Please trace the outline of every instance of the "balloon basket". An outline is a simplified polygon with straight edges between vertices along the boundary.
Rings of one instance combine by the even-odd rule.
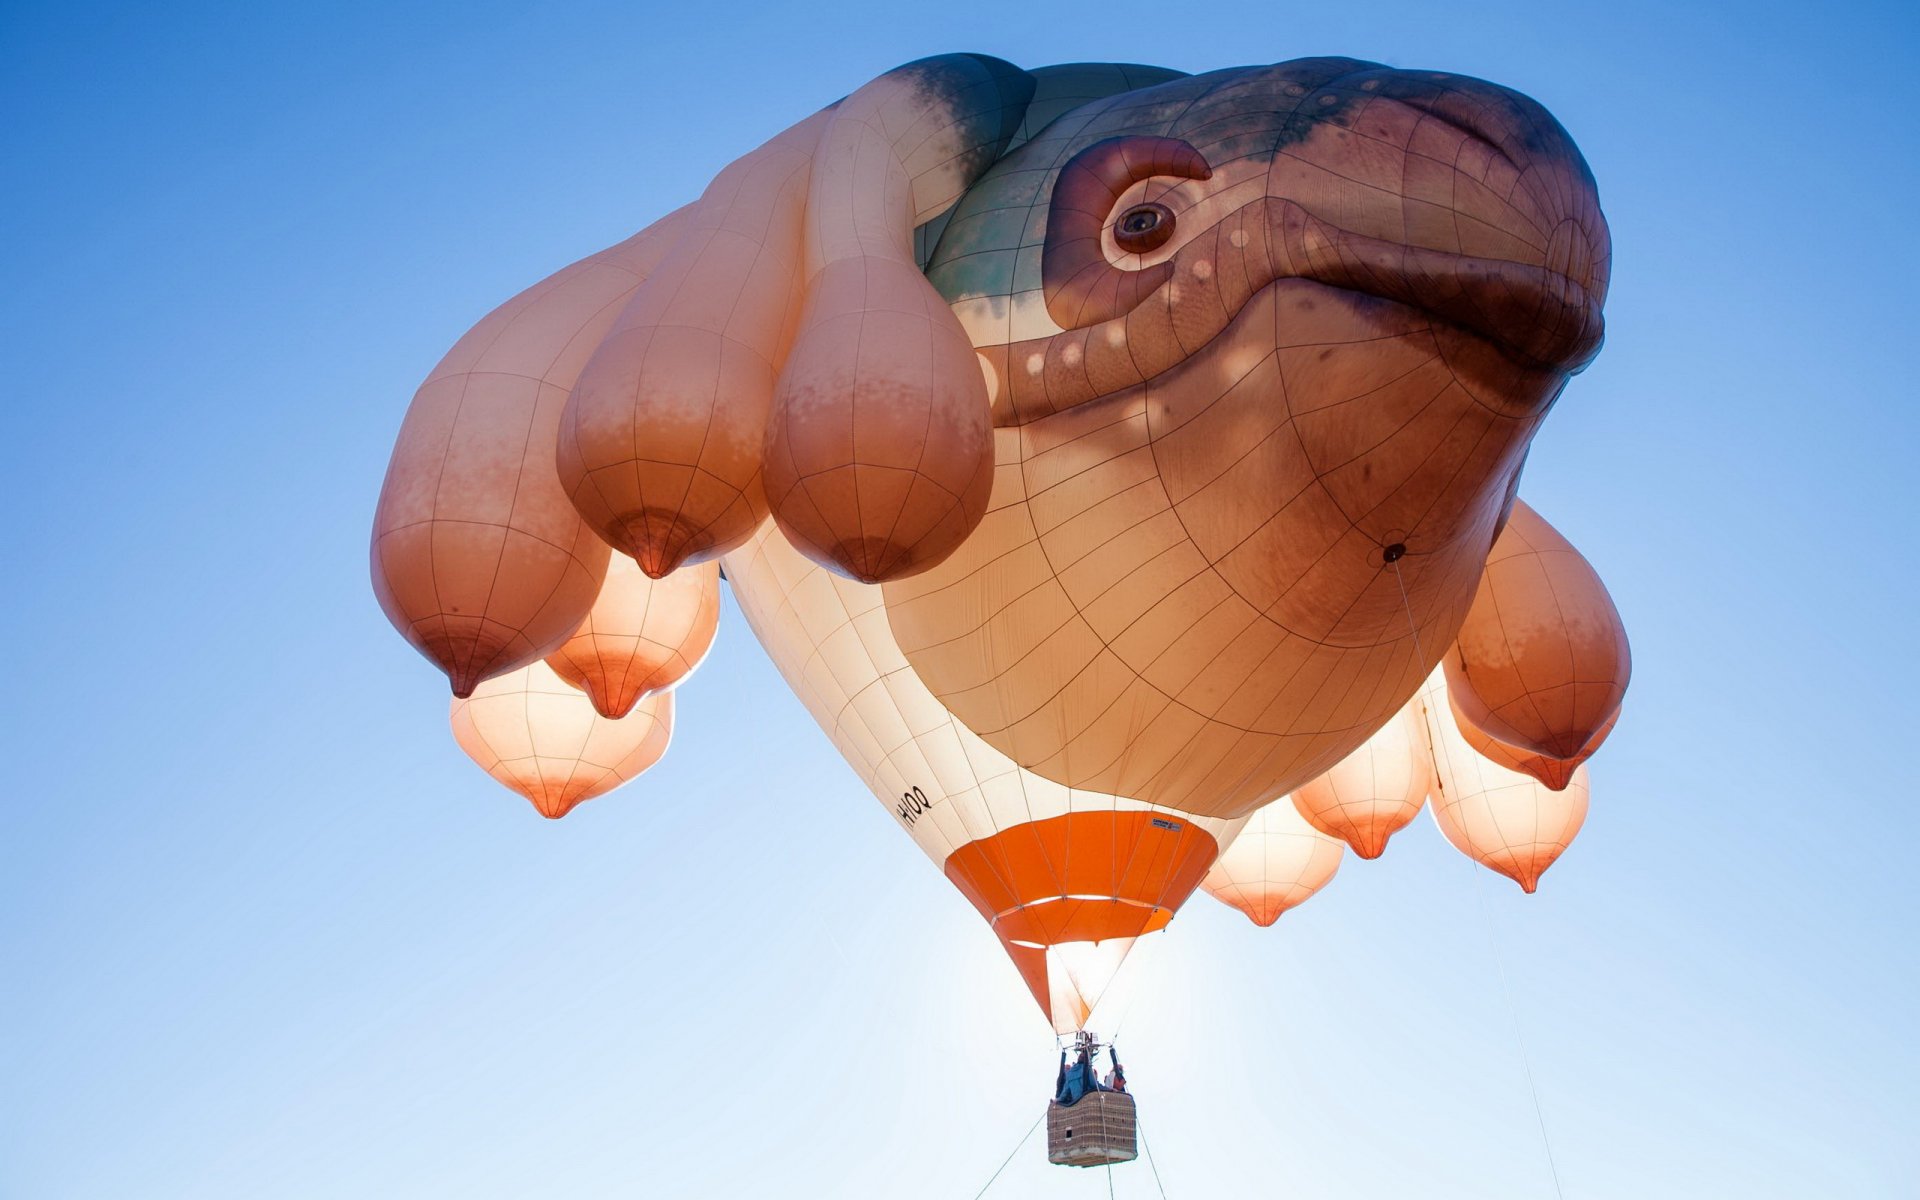
[[[1047,1116],[1049,1162],[1057,1165],[1096,1167],[1131,1161],[1137,1157],[1137,1123],[1134,1097],[1128,1093],[1100,1091],[1087,1094],[1071,1105],[1050,1102]]]

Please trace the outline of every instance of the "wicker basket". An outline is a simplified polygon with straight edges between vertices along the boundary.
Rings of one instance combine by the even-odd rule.
[[[1137,1157],[1135,1099],[1125,1092],[1090,1092],[1069,1107],[1050,1102],[1048,1114],[1048,1159],[1053,1164],[1092,1167],[1130,1161]]]

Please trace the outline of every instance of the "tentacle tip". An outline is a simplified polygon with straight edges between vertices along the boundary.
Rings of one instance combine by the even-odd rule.
[[[882,537],[863,536],[837,541],[827,552],[834,570],[861,583],[874,584],[889,581],[907,573],[907,550]]]
[[[595,711],[599,716],[611,720],[621,720],[632,712],[640,697],[638,693],[628,696],[611,696],[604,699],[589,692],[589,697]]]
[[[644,574],[655,580],[663,579],[684,564],[699,547],[700,530],[692,526],[681,512],[648,508],[621,518],[612,531],[611,544],[634,560]]]
[[[677,556],[670,554],[654,554],[648,553],[644,552],[633,556],[641,571],[651,579],[656,581],[664,579],[681,565]]]

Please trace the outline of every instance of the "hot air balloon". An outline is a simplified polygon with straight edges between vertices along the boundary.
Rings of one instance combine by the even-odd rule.
[[[629,715],[614,721],[598,714],[585,694],[557,676],[544,662],[478,684],[471,698],[453,700],[449,716],[456,742],[478,764],[501,783],[526,797],[545,818],[559,819],[583,802],[604,794],[640,775],[663,756],[671,739],[674,700],[671,692],[644,698]]]
[[[1445,659],[1449,696],[1460,721],[1521,754],[1552,762],[1542,779],[1563,778],[1598,747],[1620,708],[1632,669],[1625,629],[1604,584],[1584,557],[1524,501],[1516,501],[1509,521],[1487,557],[1486,569],[1468,615]]]
[[[1299,814],[1317,830],[1342,840],[1364,859],[1378,858],[1391,836],[1415,818],[1432,785],[1432,755],[1416,700],[1401,710],[1359,748],[1325,774],[1301,786],[1292,796]]]
[[[1082,1028],[1137,938],[1165,927],[1241,823],[1202,817],[1111,795],[1074,791],[1023,771],[968,731],[926,690],[893,643],[879,587],[848,580],[801,555],[770,522],[744,547],[722,560],[742,612],[786,680],[882,805],[988,921],[1057,1033]]]
[[[1589,789],[1586,767],[1576,767],[1564,789],[1555,791],[1529,775],[1504,767],[1473,750],[1453,721],[1447,700],[1444,671],[1436,671],[1422,696],[1433,747],[1436,781],[1431,807],[1435,822],[1450,843],[1479,863],[1516,881],[1527,894],[1535,892],[1540,876],[1564,853],[1583,825],[1588,811]]]
[[[413,399],[393,451],[374,521],[371,568],[375,593],[394,628],[449,676],[455,696],[467,696],[478,682],[532,663],[564,643],[586,615],[605,575],[608,550],[570,506],[553,467],[553,450],[561,411],[574,380],[624,302],[674,243],[681,217],[675,213],[621,244],[563,269],[499,307],[468,332],[441,361]]]
[[[1203,886],[1212,897],[1241,911],[1258,926],[1270,927],[1281,914],[1310,898],[1330,881],[1338,870],[1344,849],[1340,840],[1323,832],[1307,822],[1285,796],[1256,810],[1204,877]]]
[[[710,648],[716,632],[720,606],[718,564],[712,563],[684,567],[660,579],[650,579],[624,554],[613,555],[601,591],[587,618],[568,641],[545,659],[561,678],[585,691],[602,717],[623,718],[642,696],[673,687],[694,670]]]
[[[1137,939],[1160,932],[1207,875],[1259,922],[1330,876],[1340,848],[1308,821],[1374,856],[1433,789],[1435,818],[1458,846],[1531,888],[1585,814],[1585,759],[1606,735],[1626,681],[1625,637],[1590,567],[1515,497],[1529,446],[1548,410],[1598,349],[1611,262],[1608,230],[1586,162],[1551,114],[1517,92],[1465,77],[1330,57],[1188,75],[1131,64],[1022,68],[964,53],[908,63],[732,163],[690,207],[522,295],[474,330],[428,382],[403,428],[375,527],[375,587],[396,626],[449,672],[457,693],[518,666],[454,710],[463,746],[552,815],[644,767],[664,749],[672,699],[646,691],[692,667],[708,606],[666,636],[633,607],[626,555],[668,596],[719,559],[750,625],[808,710],[893,817],[990,924],[1057,1033],[1077,1038]],[[1054,1100],[1049,1157],[1081,1165],[1126,1161],[1134,1152],[1132,1100],[1100,1086]],[[536,659],[547,656],[595,692],[591,703]],[[1446,673],[1458,674],[1459,722],[1444,697]]]

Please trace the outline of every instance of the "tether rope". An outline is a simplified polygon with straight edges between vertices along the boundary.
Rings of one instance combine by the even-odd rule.
[[[1166,1194],[1157,1171],[1156,1165],[1143,1131],[1136,1122],[1136,1134],[1150,1167],[1156,1187],[1162,1200],[1166,1200]]]
[[[1516,1044],[1519,1050],[1556,1196],[1565,1200],[1536,1084],[1512,986],[1492,923],[1492,917],[1484,895],[1484,888],[1479,886],[1479,865],[1468,859],[1468,864],[1473,877],[1473,887],[1482,917],[1484,931],[1502,983]]]
[[[991,1187],[1032,1134],[1045,1119],[1047,1114],[1044,1109],[1040,1116],[1027,1130],[988,1180],[976,1194],[974,1200],[980,1200]]]
[[[1482,917],[1483,929],[1502,984],[1516,1044],[1519,1050],[1556,1197],[1565,1199],[1534,1076],[1513,990],[1482,889],[1478,885],[1479,864],[1462,854],[1468,869],[1475,898]],[[1425,662],[1417,626],[1397,558],[1388,561],[1394,570],[1413,641],[1417,662]],[[1438,735],[1431,725],[1432,714],[1428,713],[1428,730],[1430,742]]]

